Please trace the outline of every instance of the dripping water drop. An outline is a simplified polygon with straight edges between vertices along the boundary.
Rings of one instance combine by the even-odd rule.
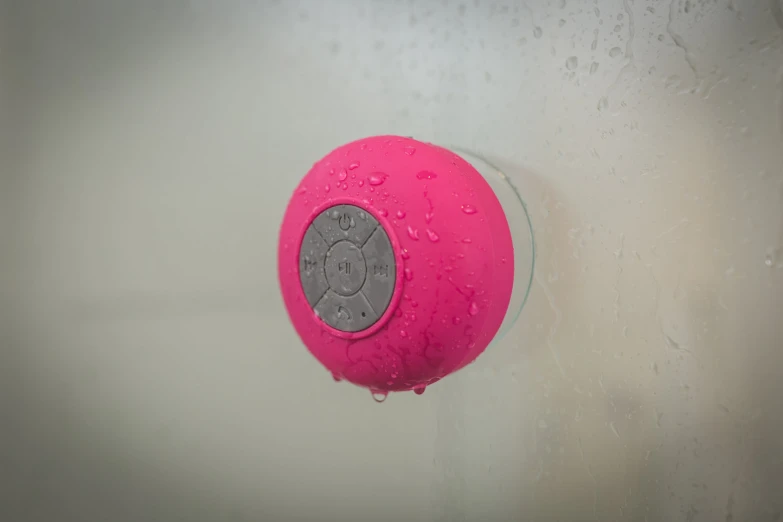
[[[378,403],[383,403],[386,399],[388,395],[388,391],[377,390],[373,390],[372,392],[371,390],[372,398]]]

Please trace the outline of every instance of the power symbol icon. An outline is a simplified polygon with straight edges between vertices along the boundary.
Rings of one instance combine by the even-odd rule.
[[[340,217],[338,221],[339,227],[340,225],[341,230],[346,231],[351,227],[351,219],[348,213],[343,213]]]

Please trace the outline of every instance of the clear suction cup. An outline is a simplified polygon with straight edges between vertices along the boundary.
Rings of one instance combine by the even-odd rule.
[[[494,340],[501,340],[517,321],[526,302],[532,285],[535,261],[535,246],[532,226],[526,206],[518,190],[511,179],[500,169],[478,154],[458,147],[449,147],[452,151],[458,154],[467,161],[485,178],[497,197],[505,213],[511,233],[514,250],[514,283],[508,309]]]

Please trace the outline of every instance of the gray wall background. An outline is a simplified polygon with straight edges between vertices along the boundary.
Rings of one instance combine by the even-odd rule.
[[[783,338],[783,22],[779,0],[659,1],[296,1],[158,2],[4,0],[0,15],[0,519],[12,521],[429,520],[780,520],[783,476],[782,384]],[[394,395],[380,406],[363,390],[335,382],[304,349],[288,322],[276,287],[276,234],[289,193],[314,161],[342,142],[381,132],[472,148],[492,157],[517,181],[529,205],[538,239],[538,269],[528,304],[514,330],[473,365],[418,395]]]

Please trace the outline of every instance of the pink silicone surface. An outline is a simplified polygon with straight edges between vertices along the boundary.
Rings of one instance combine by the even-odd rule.
[[[334,376],[374,390],[401,391],[428,385],[472,362],[492,340],[506,314],[513,284],[513,247],[509,227],[501,205],[483,177],[465,160],[448,150],[408,138],[381,136],[363,139],[337,148],[315,164],[302,180],[289,202],[281,228],[278,261],[282,295],[293,325],[307,348]],[[342,202],[361,206],[382,223],[392,242],[397,267],[395,292],[389,307],[378,322],[366,331],[350,334],[332,329],[316,316],[305,298],[299,279],[299,249],[307,226],[321,210]]]

